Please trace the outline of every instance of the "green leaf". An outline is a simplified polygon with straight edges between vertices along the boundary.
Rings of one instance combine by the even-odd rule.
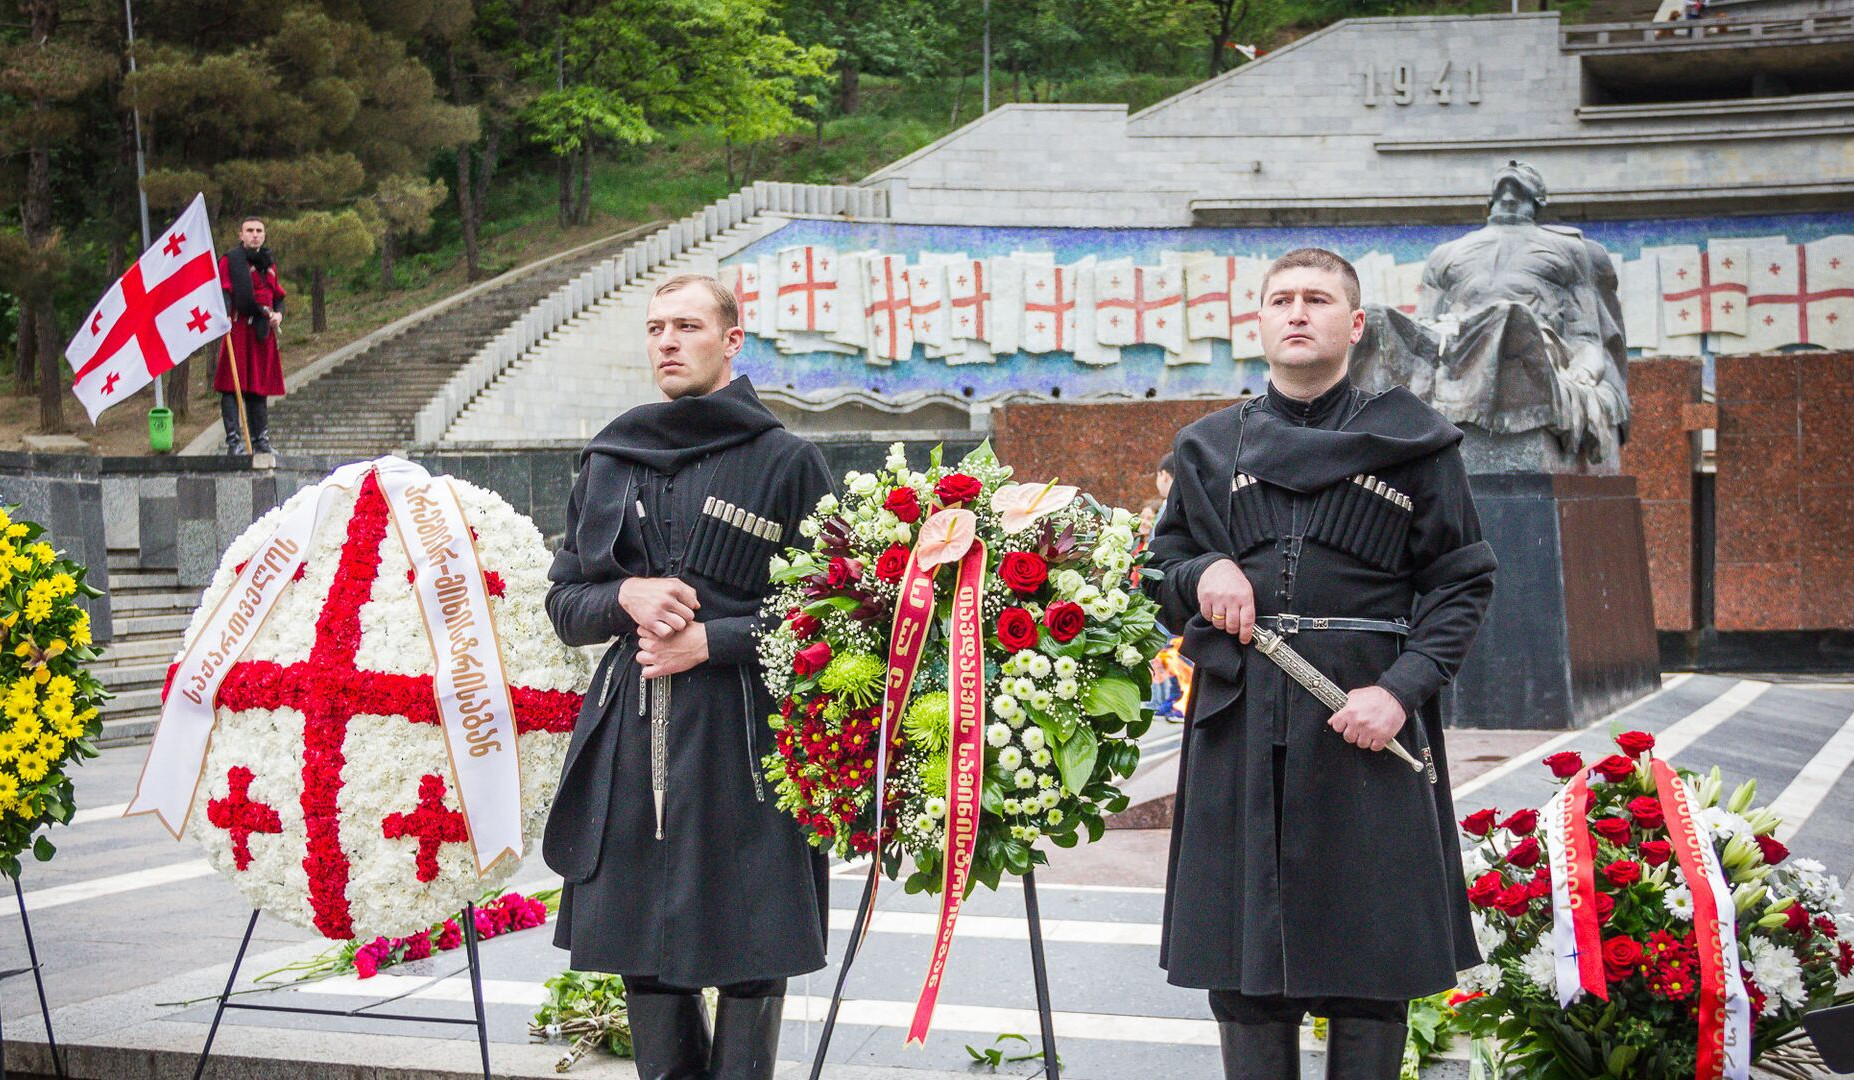
[[[940,468],[942,464],[944,449],[944,443],[937,443],[931,450],[929,456],[929,471]]]
[[[1113,673],[1098,678],[1091,684],[1083,702],[1084,711],[1089,715],[1118,717],[1124,723],[1130,724],[1140,719],[1141,703],[1139,689],[1135,681],[1124,675]]]
[[[1071,738],[1060,746],[1057,752],[1057,764],[1065,786],[1072,792],[1081,792],[1086,786],[1094,770],[1100,745],[1091,727],[1079,726]]]
[[[1002,804],[1005,798],[1004,791],[1001,785],[988,776],[983,782],[981,794],[981,804],[983,809],[992,814],[997,815],[1002,813]]]
[[[980,442],[977,447],[962,458],[958,466],[960,470],[990,468],[998,466],[997,458],[988,438]]]
[[[47,836],[39,835],[33,845],[34,858],[41,862],[47,862],[54,856],[56,849]]]

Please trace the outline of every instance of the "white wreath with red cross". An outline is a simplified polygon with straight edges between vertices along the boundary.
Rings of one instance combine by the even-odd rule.
[[[191,821],[207,856],[260,910],[336,939],[402,936],[441,920],[512,875],[518,860],[505,858],[486,876],[478,876],[432,692],[433,652],[411,582],[411,564],[390,523],[386,501],[372,473],[350,493],[340,493],[309,545],[306,563],[220,687],[214,731]],[[532,852],[547,812],[590,671],[584,654],[559,642],[544,611],[549,553],[537,528],[494,493],[454,479],[452,483],[476,543],[519,730],[522,826]],[[316,491],[311,487],[253,524],[229,548],[186,633],[188,647],[242,566],[275,531],[280,515]]]

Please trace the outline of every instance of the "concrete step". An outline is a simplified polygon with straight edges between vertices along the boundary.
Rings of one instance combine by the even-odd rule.
[[[161,701],[161,688],[158,684],[152,687],[133,690],[120,693],[109,701],[105,710],[107,714],[122,715],[152,711],[158,712]]]
[[[177,635],[184,631],[190,620],[190,614],[164,613],[164,614],[128,616],[111,620],[117,639],[148,635]]]
[[[101,747],[118,747],[145,743],[151,738],[159,719],[159,708],[122,714],[105,713],[101,733],[95,743]]]
[[[172,589],[178,586],[178,576],[176,572],[139,569],[139,551],[123,560],[119,569],[115,552],[109,554],[109,582],[113,593],[119,594],[144,590]]]
[[[170,588],[139,590],[118,588],[112,578],[112,588],[109,593],[112,614],[118,617],[126,613],[149,614],[182,612],[189,613],[197,606],[201,596],[201,590]]]
[[[178,653],[182,640],[180,634],[168,635],[152,635],[136,638],[115,640],[105,645],[104,660],[123,663],[136,662],[145,663],[158,661],[165,663]]]
[[[100,679],[108,691],[125,693],[151,686],[157,689],[164,683],[169,662],[165,659],[155,662],[148,662],[144,660],[112,666],[105,664],[93,665],[90,670]],[[174,641],[174,652],[178,651],[179,641]]]

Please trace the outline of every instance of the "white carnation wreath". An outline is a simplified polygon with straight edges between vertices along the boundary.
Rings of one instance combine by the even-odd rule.
[[[223,684],[192,823],[209,860],[262,911],[336,939],[402,936],[441,920],[513,874],[517,860],[504,858],[486,877],[477,874],[431,690],[433,653],[410,578],[411,565],[371,473],[355,490],[338,494],[308,548],[305,564]],[[452,479],[475,542],[517,718],[523,836],[540,835],[589,674],[586,655],[559,642],[544,611],[549,553],[536,526],[493,492]],[[275,531],[281,516],[317,493],[312,486],[258,520],[230,545],[186,633],[183,656],[242,566]]]

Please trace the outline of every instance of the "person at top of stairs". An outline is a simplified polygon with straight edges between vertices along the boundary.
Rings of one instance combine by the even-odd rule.
[[[270,249],[265,245],[266,227],[263,219],[251,215],[241,222],[240,243],[219,259],[220,282],[232,320],[232,329],[221,341],[213,385],[221,394],[221,409],[226,435],[227,454],[272,453],[269,436],[267,398],[285,393],[278,337],[282,322],[285,296]],[[252,445],[247,449],[239,420],[239,404],[242,397]]]

